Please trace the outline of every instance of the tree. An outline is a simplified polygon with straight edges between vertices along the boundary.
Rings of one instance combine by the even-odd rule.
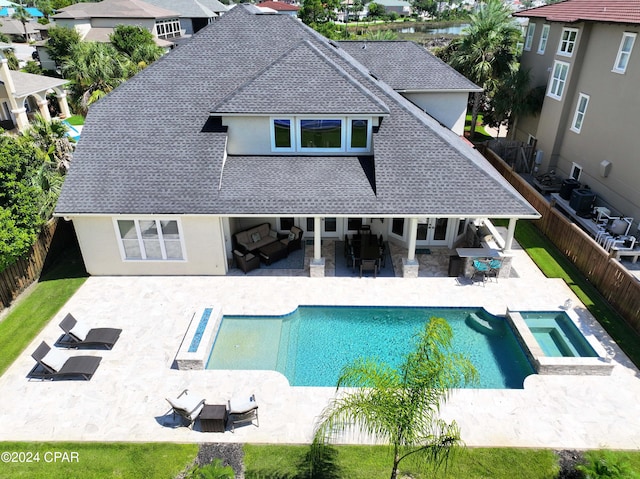
[[[110,44],[94,42],[80,42],[72,47],[70,56],[63,65],[63,75],[70,81],[71,95],[77,111],[86,115],[89,105],[105,95],[132,76],[136,72],[136,68],[128,58],[119,52]]]
[[[42,202],[42,194],[40,188],[33,182],[40,161],[37,149],[20,138],[2,134],[0,138],[0,270],[4,269],[18,258],[25,254],[37,238],[44,220],[40,214]]]
[[[54,27],[48,30],[47,50],[50,57],[58,66],[61,66],[67,58],[71,55],[71,51],[73,47],[81,42],[80,34],[73,28],[63,27]]]
[[[431,16],[437,15],[438,7],[438,2],[434,0],[414,0],[411,2],[414,13],[415,12],[420,15],[425,13]]]
[[[129,25],[117,25],[110,37],[111,44],[120,52],[125,55],[140,69],[144,68],[158,59],[164,54],[164,49],[156,45],[152,34],[147,30],[139,26]]]
[[[320,0],[303,0],[302,5],[298,13],[298,17],[307,25],[326,23],[334,20],[337,18],[336,11],[341,8],[339,0],[328,0],[324,2]]]
[[[27,24],[32,17],[30,13],[21,5],[15,6],[15,9],[12,18],[21,22],[23,26],[25,41],[26,42],[30,41],[29,40],[27,29]]]
[[[353,431],[362,432],[387,441],[393,449],[393,463],[390,479],[396,479],[400,462],[408,458],[419,460],[436,468],[447,462],[454,447],[461,443],[459,429],[455,422],[447,423],[438,416],[441,405],[447,399],[450,389],[476,381],[477,373],[470,361],[462,355],[451,351],[452,330],[445,319],[432,317],[416,337],[414,350],[407,355],[403,363],[398,368],[370,359],[359,359],[343,369],[336,388],[356,388],[337,396],[323,412],[316,430],[314,444],[319,445],[328,443],[333,435]]]
[[[517,69],[517,45],[521,38],[521,30],[512,18],[510,8],[500,0],[487,0],[475,13],[470,15],[470,24],[465,30],[463,35],[453,40],[444,55],[449,58],[448,63],[468,78],[483,88],[485,94],[489,99],[493,96],[499,84]],[[472,111],[471,139],[474,135],[482,94],[477,91],[474,95]]]
[[[385,8],[381,5],[374,2],[370,2],[368,5],[368,17],[377,18],[384,16],[386,12]]]

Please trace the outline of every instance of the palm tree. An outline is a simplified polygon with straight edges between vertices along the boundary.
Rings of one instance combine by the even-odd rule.
[[[510,8],[500,0],[489,0],[480,6],[475,14],[470,15],[470,25],[463,31],[463,35],[452,41],[449,47],[450,65],[484,89],[486,95],[491,98],[495,90],[502,80],[517,69],[517,45],[521,37],[521,30],[512,18]],[[473,99],[471,133],[471,139],[474,135],[482,93],[476,92]]]
[[[63,74],[71,83],[72,98],[81,114],[86,114],[89,105],[109,92],[135,74],[137,68],[127,57],[120,53],[110,44],[94,42],[80,42],[72,46],[70,55],[63,65]]]
[[[24,30],[25,42],[29,42],[27,30],[27,25],[32,17],[25,7],[21,5],[15,7],[15,10],[12,16],[12,18],[21,22]]]
[[[451,388],[477,381],[477,372],[467,358],[450,350],[453,333],[448,323],[443,318],[431,318],[416,338],[416,347],[398,368],[369,359],[360,359],[344,368],[338,381],[337,390],[341,388],[354,388],[335,398],[323,412],[316,430],[314,444],[319,445],[326,444],[334,435],[350,431],[361,432],[386,440],[393,447],[393,463],[390,479],[396,479],[400,462],[409,457],[429,462],[436,468],[447,462],[454,447],[461,444],[459,428],[455,422],[448,423],[438,417],[440,406],[447,398]]]

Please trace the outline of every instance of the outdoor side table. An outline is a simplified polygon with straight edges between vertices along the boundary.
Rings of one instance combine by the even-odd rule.
[[[202,432],[225,432],[226,424],[228,415],[226,405],[207,405],[205,404],[199,416]]]

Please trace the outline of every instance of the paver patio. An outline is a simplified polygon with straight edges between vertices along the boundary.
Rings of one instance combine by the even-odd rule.
[[[559,308],[569,297],[581,319],[583,329],[599,338],[615,366],[612,376],[602,377],[529,375],[522,390],[491,390],[469,389],[454,391],[443,411],[444,418],[457,420],[467,446],[490,446],[637,449],[640,445],[640,377],[637,371],[561,280],[544,278],[523,251],[515,251],[514,267],[518,277],[487,283],[485,287],[448,277],[406,279],[394,278],[222,277],[90,277],[0,379],[4,407],[0,413],[0,441],[127,441],[309,443],[316,419],[334,393],[334,388],[290,387],[282,374],[270,371],[180,371],[171,367],[193,314],[205,306],[220,305],[225,314],[286,314],[301,304],[330,305],[484,306],[490,312],[503,315],[507,308],[515,310],[546,310]],[[122,334],[112,351],[72,350],[68,354],[94,354],[103,356],[101,365],[91,381],[28,381],[25,376],[34,364],[30,354],[43,339],[52,345],[62,332],[57,325],[68,311],[90,326],[123,328]],[[174,427],[166,398],[186,388],[206,398],[209,404],[223,404],[233,395],[243,392],[255,393],[260,406],[260,427],[246,426],[220,434]],[[344,443],[366,441],[358,437],[346,437]]]

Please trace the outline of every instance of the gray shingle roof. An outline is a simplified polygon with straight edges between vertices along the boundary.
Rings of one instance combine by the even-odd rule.
[[[240,88],[212,109],[216,113],[299,114],[328,113],[386,115],[390,111],[377,97],[336,64],[330,60],[308,41],[302,41],[253,78],[244,83]],[[315,98],[313,102],[308,101],[310,97]]]
[[[56,210],[58,215],[89,214],[211,214],[234,215],[253,214],[298,215],[326,214],[401,215],[536,216],[535,210],[467,143],[395,92],[390,86],[369,76],[367,68],[298,21],[287,16],[254,14],[254,8],[239,6],[93,105],[89,114]],[[374,135],[374,157],[328,156],[228,156],[223,164],[226,133],[208,123],[210,108],[233,94],[247,80],[260,78],[274,62],[285,60],[298,49],[305,40],[358,85],[357,93],[369,92],[390,112]],[[323,111],[325,99],[310,94],[305,84],[289,84],[287,78],[273,78],[274,84],[262,86],[274,95],[283,84],[298,94],[307,92],[308,111]]]
[[[481,91],[482,89],[423,48],[415,43],[407,41],[339,41],[339,45],[358,61],[364,65],[380,78],[396,90],[446,90]]]
[[[174,18],[178,16],[177,12],[171,9],[160,8],[140,0],[102,0],[98,2],[88,3],[77,3],[60,9],[58,14],[52,15],[54,19],[107,18]]]
[[[19,97],[24,97],[36,93],[41,93],[49,89],[50,89],[64,85],[69,82],[64,79],[49,77],[21,72],[19,71],[9,71],[15,87],[15,95]]]
[[[182,18],[212,18],[217,16],[217,14],[226,12],[228,8],[217,0],[144,0],[148,3],[168,10],[172,10],[178,12]]]

